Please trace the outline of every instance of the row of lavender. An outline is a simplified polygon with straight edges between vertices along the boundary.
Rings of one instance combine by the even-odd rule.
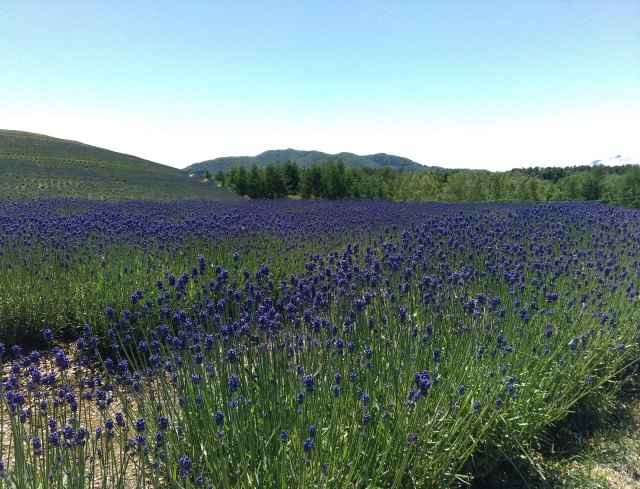
[[[422,206],[387,203],[316,203],[287,201],[226,203],[201,201],[111,203],[71,200],[35,200],[26,202],[0,201],[0,272],[2,276],[0,291],[0,339],[17,342],[40,335],[47,325],[55,324],[57,330],[74,337],[79,332],[78,325],[89,323],[104,331],[108,327],[103,312],[107,304],[125,307],[133,289],[152,285],[157,278],[186,269],[203,253],[212,262],[231,268],[233,252],[241,252],[240,265],[263,261],[291,263],[292,252],[297,260],[312,251],[323,253],[349,240],[370,239],[373,232],[394,225],[408,225],[413,218],[426,218],[456,212],[455,208],[442,205]]]
[[[3,365],[1,472],[10,487],[400,487],[446,487],[456,480],[466,480],[496,459],[518,453],[588,393],[607,388],[609,380],[638,359],[640,334],[637,308],[640,273],[640,214],[636,211],[586,205],[510,206],[399,204],[380,202],[248,202],[232,207],[206,203],[142,204],[99,204],[61,201],[3,205],[2,268],[22,280],[58,271],[60,277],[87,279],[103,298],[97,304],[80,304],[97,310],[71,347],[60,347],[55,326],[43,328],[43,353],[16,346],[0,346]],[[118,261],[116,250],[128,250]]]

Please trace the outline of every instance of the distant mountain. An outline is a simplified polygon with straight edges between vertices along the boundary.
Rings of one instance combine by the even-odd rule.
[[[193,164],[183,170],[196,175],[204,175],[207,170],[214,173],[220,170],[227,171],[234,166],[243,166],[249,168],[254,164],[260,167],[270,163],[283,164],[290,160],[295,162],[302,167],[308,167],[315,163],[322,163],[332,160],[342,160],[346,167],[355,168],[386,168],[399,169],[418,172],[436,169],[436,167],[422,165],[407,158],[381,153],[370,155],[362,156],[346,152],[335,154],[329,154],[318,151],[304,151],[292,149],[284,150],[269,150],[255,156],[222,157]]]
[[[640,164],[640,160],[631,156],[627,155],[621,155],[619,154],[610,158],[603,163],[609,165],[636,165]]]
[[[597,166],[604,165],[608,166],[629,165],[636,165],[640,164],[640,160],[636,158],[626,155],[622,155],[618,154],[618,155],[605,159],[598,159],[593,161],[588,164],[591,166]]]
[[[22,131],[0,130],[0,198],[43,198],[66,197],[113,200],[136,199],[170,200],[183,199],[238,200],[238,196],[213,182],[202,183],[198,178],[191,178],[181,170],[132,156],[72,141]]]

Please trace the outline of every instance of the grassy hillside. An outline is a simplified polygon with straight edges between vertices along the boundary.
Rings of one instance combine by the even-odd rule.
[[[269,163],[284,163],[290,160],[303,167],[308,167],[315,163],[324,163],[330,160],[341,159],[347,168],[381,168],[388,167],[419,172],[436,168],[422,165],[407,158],[381,153],[372,155],[362,156],[346,152],[335,154],[329,154],[318,151],[303,151],[291,149],[275,150],[266,151],[256,156],[222,157],[193,164],[187,167],[185,171],[201,175],[205,173],[207,169],[214,173],[221,169],[226,172],[233,167],[238,166],[250,167],[255,164],[259,167],[264,166]]]
[[[237,196],[223,187],[218,187],[215,182],[203,182],[196,177],[190,177],[180,170],[132,156],[114,152],[81,143],[20,131],[0,130],[0,198],[42,198],[67,197],[111,200],[134,199],[152,199],[156,200],[191,199],[236,200]]]

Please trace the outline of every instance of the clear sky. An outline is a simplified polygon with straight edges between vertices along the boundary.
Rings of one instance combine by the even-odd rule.
[[[363,154],[385,152],[410,158],[424,164],[497,170],[523,166],[580,164],[621,154],[640,157],[640,0],[434,1],[202,1],[1,1],[0,6],[0,128],[25,130],[84,142],[178,167],[220,156],[254,155],[266,150],[287,148]]]

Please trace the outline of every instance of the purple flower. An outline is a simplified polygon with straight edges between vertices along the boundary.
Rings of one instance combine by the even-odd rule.
[[[60,446],[60,437],[58,433],[57,432],[53,432],[48,435],[47,439],[50,445],[56,447]]]
[[[230,394],[232,394],[238,390],[239,384],[239,377],[235,374],[233,374],[229,377],[228,382],[228,390]]]
[[[179,458],[178,464],[179,472],[179,476],[184,479],[188,476],[191,470],[191,468],[192,462],[190,457],[186,456],[184,457]]]
[[[125,426],[125,422],[123,414],[121,412],[117,412],[116,415],[116,423],[119,427],[123,427]]]
[[[301,382],[305,385],[307,392],[311,393],[315,391],[314,382],[314,378],[312,374],[307,374],[302,377]]]
[[[440,360],[441,354],[441,349],[439,348],[435,348],[433,352],[433,359],[436,363],[437,362]]]
[[[310,452],[315,446],[315,442],[309,438],[307,438],[303,443],[303,448],[305,452]]]
[[[53,341],[53,333],[51,329],[48,328],[44,330],[43,335],[45,342],[50,343]]]
[[[42,442],[41,438],[35,436],[32,440],[32,447],[33,445],[35,455],[42,455],[43,451],[42,450]]]
[[[60,349],[56,347],[53,350],[55,362],[58,367],[63,370],[65,370],[69,367],[70,363],[65,353]]]
[[[238,359],[238,357],[235,349],[231,348],[232,349],[228,349],[226,353],[228,362],[232,364],[236,363]]]
[[[214,416],[216,425],[222,425],[224,421],[224,415],[221,411],[217,411]]]

